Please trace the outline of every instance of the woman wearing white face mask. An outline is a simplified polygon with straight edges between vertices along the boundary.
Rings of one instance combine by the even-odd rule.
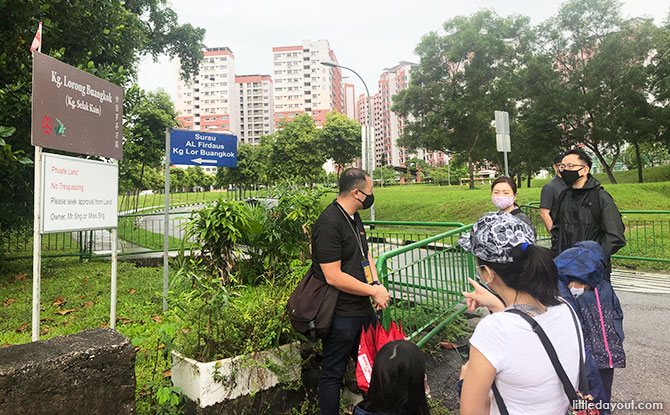
[[[491,184],[491,198],[492,202],[500,212],[506,212],[511,214],[530,226],[536,237],[537,233],[533,224],[529,218],[522,212],[516,203],[517,193],[517,189],[516,184],[512,178],[505,176],[500,176]]]

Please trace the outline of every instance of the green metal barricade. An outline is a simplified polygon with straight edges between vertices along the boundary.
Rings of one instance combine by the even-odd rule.
[[[626,246],[619,250],[612,258],[641,261],[670,262],[670,211],[620,210],[625,228]],[[531,219],[538,233],[538,241],[550,241],[551,238],[539,214],[539,202],[534,202],[521,206],[522,211]]]
[[[464,224],[457,222],[416,222],[394,221],[364,221],[369,246],[375,258],[386,252],[420,241],[444,232],[450,229],[462,227]]]
[[[457,246],[457,241],[460,236],[471,229],[471,225],[467,225],[385,252],[378,257],[376,264],[379,278],[389,291],[392,298],[389,308],[384,311],[384,320],[386,325],[391,319],[402,322],[405,334],[411,339],[416,340],[424,331],[430,330],[416,343],[421,347],[453,318],[465,310],[463,291],[469,290],[468,278],[474,278],[475,274],[474,257]]]

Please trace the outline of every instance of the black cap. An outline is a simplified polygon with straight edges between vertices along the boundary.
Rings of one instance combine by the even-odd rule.
[[[553,164],[560,164],[565,155],[566,154],[562,151],[560,152],[558,152],[554,157]]]

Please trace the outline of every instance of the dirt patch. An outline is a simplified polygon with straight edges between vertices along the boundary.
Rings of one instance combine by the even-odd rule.
[[[431,413],[436,415],[449,414],[459,414],[459,407],[460,403],[457,389],[460,370],[463,363],[463,359],[467,359],[468,344],[469,336],[458,338],[453,341],[458,347],[462,359],[456,349],[447,349],[439,345],[439,342],[446,340],[438,334],[431,339],[423,348],[426,355],[426,370],[431,393],[432,408]],[[463,316],[467,324],[468,332],[472,332],[482,317],[477,314],[465,313]],[[438,406],[441,402],[442,407]],[[445,339],[451,341],[454,339]]]

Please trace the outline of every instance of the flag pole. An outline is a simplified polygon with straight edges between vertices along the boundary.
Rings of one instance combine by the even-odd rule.
[[[33,291],[32,314],[32,341],[38,341],[40,334],[40,319],[41,265],[41,235],[40,231],[41,211],[42,171],[42,146],[35,146],[34,167],[34,213],[33,246]],[[38,30],[39,40],[37,51],[41,53],[42,22],[40,22]],[[34,66],[34,50],[33,53],[33,82],[35,69]],[[31,142],[33,140],[31,127]]]

